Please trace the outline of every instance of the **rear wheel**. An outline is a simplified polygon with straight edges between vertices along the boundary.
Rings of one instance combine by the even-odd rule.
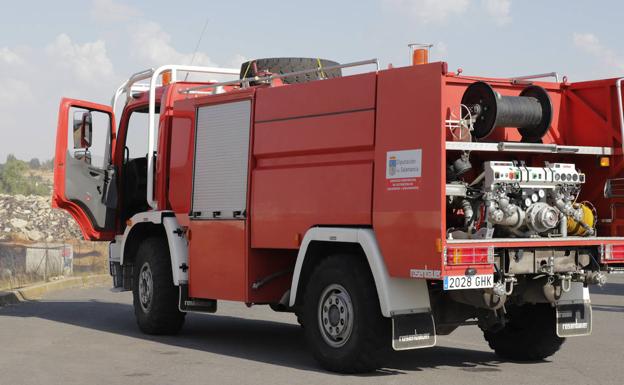
[[[506,307],[509,320],[502,329],[490,329],[484,331],[484,337],[496,354],[502,358],[520,361],[535,361],[542,360],[556,353],[566,339],[556,335],[556,328],[555,309],[549,304],[537,304],[533,305],[513,306]]]
[[[139,328],[146,334],[175,334],[180,330],[184,322],[185,314],[178,309],[178,288],[173,284],[170,257],[167,242],[161,238],[148,238],[140,245],[137,253],[133,286],[133,298],[135,314]]]
[[[304,298],[303,315],[304,333],[316,359],[327,370],[344,373],[368,372],[380,368],[385,353],[390,349],[390,320],[382,316],[372,275],[368,267],[360,258],[346,255],[330,256],[321,262],[316,268],[309,279]]]

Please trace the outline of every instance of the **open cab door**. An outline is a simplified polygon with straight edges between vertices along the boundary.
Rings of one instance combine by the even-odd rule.
[[[54,166],[54,186],[51,206],[68,211],[77,222],[86,240],[112,240],[115,235],[117,200],[117,185],[115,168],[112,158],[116,138],[114,113],[110,106],[83,101],[64,98],[61,102],[59,111]]]

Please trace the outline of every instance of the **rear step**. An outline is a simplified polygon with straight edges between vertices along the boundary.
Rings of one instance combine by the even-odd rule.
[[[217,300],[209,299],[203,299],[189,298],[188,291],[188,284],[180,284],[179,289],[179,310],[183,312],[192,312],[211,313],[215,313],[217,309]]]

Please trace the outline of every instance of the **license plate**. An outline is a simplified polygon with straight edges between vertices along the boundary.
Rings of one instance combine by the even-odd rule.
[[[493,276],[494,275],[488,274],[484,275],[460,276],[444,276],[444,290],[472,289],[487,288],[492,288],[494,283]]]

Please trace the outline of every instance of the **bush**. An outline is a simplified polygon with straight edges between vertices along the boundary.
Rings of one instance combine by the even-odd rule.
[[[40,195],[45,196],[49,195],[51,191],[50,186],[47,185],[41,176],[32,174],[30,165],[32,165],[34,160],[40,165],[38,159],[34,159],[29,163],[19,160],[13,155],[9,155],[5,164],[0,169],[0,193],[12,194],[35,195]]]

